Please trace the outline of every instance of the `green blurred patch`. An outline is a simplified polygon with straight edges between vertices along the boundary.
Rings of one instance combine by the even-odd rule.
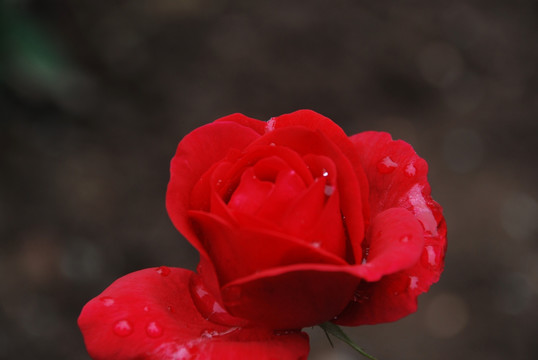
[[[78,82],[80,76],[57,41],[54,35],[34,17],[18,8],[14,5],[4,4],[1,18],[0,28],[2,32],[2,50],[0,54],[0,81],[23,96],[46,98],[57,100],[64,99]]]

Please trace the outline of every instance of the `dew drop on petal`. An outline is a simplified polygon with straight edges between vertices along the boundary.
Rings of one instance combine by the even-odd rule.
[[[418,286],[418,277],[416,276],[409,276],[410,279],[409,288],[412,289],[412,290],[417,288]]]
[[[436,256],[433,246],[426,246],[425,248],[427,252],[427,258],[428,264],[430,264],[432,266],[436,265]]]
[[[408,243],[409,241],[409,236],[405,235],[407,236],[403,236],[398,240],[402,243]]]
[[[317,241],[313,242],[312,241],[311,245],[316,248],[320,248],[321,246],[321,242]]]
[[[226,310],[217,302],[215,301],[212,308],[213,314],[227,314]]]
[[[152,321],[146,326],[146,333],[149,337],[154,338],[160,337],[163,333],[163,331],[162,327],[158,324],[156,322]]]
[[[157,273],[164,277],[169,275],[171,271],[170,268],[169,268],[165,266],[161,266],[156,269],[156,271]]]
[[[149,312],[150,310],[150,308],[147,304],[145,307],[144,305],[143,311],[145,312]]]
[[[330,196],[334,193],[335,187],[331,185],[325,185],[324,192],[324,193],[326,196]]]
[[[393,161],[389,156],[387,156],[381,160],[377,165],[377,168],[379,172],[383,174],[387,174],[393,171],[398,165],[398,164]]]
[[[426,233],[429,233],[429,235],[436,236],[438,235],[437,226],[437,222],[431,210],[428,206],[422,192],[423,187],[419,184],[415,184],[410,190],[408,194],[408,199],[413,208],[413,212],[416,217],[423,225],[425,229]]]
[[[201,338],[210,339],[215,336],[218,336],[219,333],[215,330],[205,330],[201,332],[200,336]]]
[[[275,123],[276,121],[274,117],[271,117],[267,122],[267,123],[265,127],[265,133],[273,131],[275,128]]]
[[[324,177],[328,177],[329,174],[327,170],[325,169],[323,169],[322,176]]]
[[[109,307],[113,305],[115,302],[115,300],[113,298],[109,297],[101,297],[100,300],[103,304],[105,307]]]
[[[128,320],[124,319],[116,322],[114,326],[113,330],[115,334],[121,337],[125,337],[129,335],[133,332],[133,329],[131,324]]]
[[[407,165],[404,172],[406,176],[411,177],[415,175],[416,174],[416,170],[415,166],[411,163]]]
[[[205,330],[201,332],[200,336],[203,338],[208,338],[208,339],[219,336],[224,336],[234,332],[240,329],[239,327],[231,327],[223,331],[211,330]]]

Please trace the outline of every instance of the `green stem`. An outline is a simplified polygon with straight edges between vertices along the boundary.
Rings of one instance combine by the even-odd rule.
[[[376,358],[366,352],[352,341],[344,332],[339,326],[330,322],[326,322],[319,325],[325,332],[326,334],[330,334],[347,344],[362,355],[371,360],[377,360]]]

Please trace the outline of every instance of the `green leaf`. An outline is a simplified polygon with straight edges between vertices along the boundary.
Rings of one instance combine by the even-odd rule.
[[[376,358],[366,352],[352,341],[344,332],[339,326],[330,322],[326,322],[318,325],[323,329],[327,335],[330,334],[347,344],[362,355],[372,360],[377,360]],[[332,341],[331,344],[332,346]]]

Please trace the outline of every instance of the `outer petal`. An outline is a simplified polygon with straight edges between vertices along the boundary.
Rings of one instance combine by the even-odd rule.
[[[342,325],[351,325],[372,324],[397,320],[415,311],[417,306],[417,296],[428,290],[430,286],[438,280],[443,269],[446,249],[446,226],[441,207],[430,197],[430,189],[427,179],[427,163],[417,155],[410,145],[402,141],[392,141],[390,134],[379,132],[364,132],[351,137],[360,156],[370,184],[370,197],[372,217],[392,207],[403,208],[411,212],[422,225],[424,233],[424,243],[419,260],[413,266],[388,276],[384,276],[381,280],[372,283],[362,282],[359,286],[352,301],[336,322]]]
[[[371,282],[377,281],[383,276],[407,269],[416,264],[420,257],[424,244],[423,230],[418,220],[408,211],[402,208],[392,208],[382,212],[376,216],[372,223],[367,240],[367,257],[364,264],[357,267],[357,274],[362,278]]]
[[[408,199],[408,193],[413,186],[418,184],[424,186],[428,184],[427,179],[428,166],[426,162],[418,156],[410,145],[401,140],[393,141],[389,133],[368,131],[360,133],[350,137],[360,157],[361,164],[365,171],[370,188],[369,199],[372,218],[382,211],[395,206],[404,207],[411,204],[402,204]],[[429,190],[427,196],[429,197]]]
[[[200,236],[216,269],[221,286],[238,279],[273,268],[278,268],[294,264],[320,264],[347,265],[344,260],[322,249],[311,245],[297,238],[261,228],[253,228],[237,227],[227,223],[218,217],[208,213],[191,211],[192,220],[200,227]],[[295,288],[284,288],[284,291],[293,292]]]
[[[266,126],[266,122],[248,117],[240,113],[235,113],[218,119],[214,122],[220,122],[224,121],[229,122],[235,122],[239,124],[250,128],[254,130],[261,135],[264,134]]]
[[[88,351],[94,360],[127,360],[138,359],[143,360],[212,359],[306,359],[308,352],[308,336],[298,332],[279,335],[268,329],[258,327],[242,328],[238,326],[225,326],[206,320],[195,305],[189,291],[189,283],[193,273],[185,269],[160,267],[132,273],[119,279],[84,307],[79,318],[79,325],[82,331]]]
[[[226,308],[234,315],[247,318],[273,328],[283,329],[313,326],[331,319],[345,308],[360,280],[351,270],[350,266],[314,264],[300,264],[264,271],[226,285],[222,290],[222,295]]]

